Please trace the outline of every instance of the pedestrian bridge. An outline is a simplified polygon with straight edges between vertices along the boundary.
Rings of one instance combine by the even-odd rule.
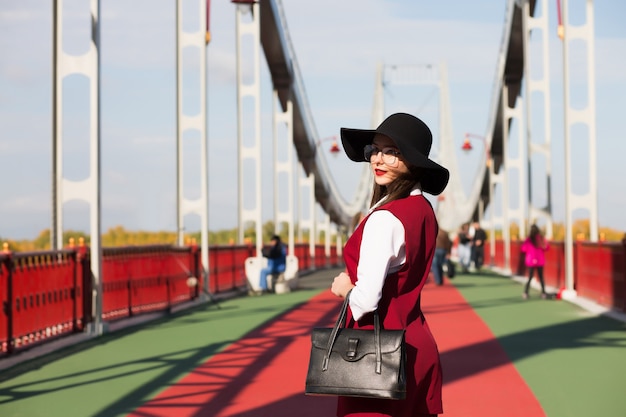
[[[200,302],[210,303],[215,297],[232,292],[245,293],[252,279],[245,271],[246,260],[260,258],[262,242],[260,193],[279,191],[259,189],[258,175],[240,177],[240,200],[247,181],[256,189],[257,203],[252,210],[238,209],[242,239],[233,246],[209,247],[206,217],[209,191],[205,188],[199,200],[178,199],[181,237],[177,246],[100,248],[99,200],[100,196],[98,170],[94,174],[88,181],[77,185],[59,175],[56,190],[64,189],[53,226],[53,236],[62,236],[62,205],[70,198],[84,199],[92,208],[91,245],[62,242],[53,250],[39,253],[14,253],[6,246],[0,256],[0,295],[4,307],[0,324],[1,355],[9,357],[75,333],[99,336],[120,321]],[[553,217],[548,209],[535,207],[524,192],[526,185],[513,183],[507,172],[517,170],[517,178],[528,178],[527,160],[513,158],[507,150],[511,135],[528,139],[522,117],[522,98],[545,88],[545,83],[524,83],[528,58],[526,50],[533,27],[547,32],[548,12],[535,10],[536,1],[508,1],[489,118],[483,140],[488,151],[467,196],[461,186],[452,137],[447,135],[445,110],[437,157],[452,173],[450,184],[435,206],[441,226],[454,232],[464,222],[480,221],[490,236],[485,264],[511,278],[525,274],[518,247],[530,219],[542,219],[549,236]],[[234,12],[238,22],[238,42],[251,37],[256,48],[262,49],[273,82],[276,104],[275,123],[285,126],[306,180],[300,185],[311,192],[310,201],[323,209],[326,219],[296,218],[292,210],[276,213],[275,224],[286,223],[290,255],[297,261],[295,279],[317,270],[341,266],[341,242],[350,233],[354,218],[367,207],[371,178],[365,173],[351,202],[339,193],[333,177],[318,149],[320,140],[303,85],[306,75],[300,72],[280,0],[257,1],[235,1]],[[568,222],[566,240],[554,243],[546,271],[547,282],[556,294],[570,300],[584,299],[606,310],[626,311],[626,248],[621,244],[612,244],[601,241],[597,228],[596,191],[593,183],[588,195],[573,200],[569,210],[587,209],[590,219],[590,236],[575,240]],[[240,166],[260,161],[258,131],[253,131],[252,148],[243,145],[243,121],[259,121],[259,107],[249,113],[239,108]],[[185,244],[182,237],[184,215],[197,212],[203,220],[202,242]],[[435,77],[440,88],[441,103],[448,104],[445,67],[435,65],[423,74],[424,68],[411,69],[413,77]],[[239,99],[258,98],[259,84],[246,84],[239,73]],[[61,55],[56,75],[59,80],[82,67]],[[180,35],[179,46],[205,46],[204,32]],[[564,43],[575,39],[593,43],[586,30],[573,30],[564,24]],[[179,114],[180,131],[202,125],[201,119]],[[297,177],[292,169],[296,161],[276,164],[277,176]],[[243,225],[253,222],[256,233],[251,245],[243,242]],[[295,224],[310,231],[308,243],[295,243]],[[258,54],[246,57],[241,49],[237,64],[248,59],[255,70],[263,63]],[[591,124],[586,115],[594,112],[592,102],[584,115],[566,107],[565,112],[575,113],[575,121]],[[86,65],[88,69],[78,71],[97,81],[98,65]],[[373,112],[373,126],[385,117],[379,100]],[[84,60],[98,62],[98,38]],[[514,189],[523,195],[518,206],[509,204]],[[98,32],[98,8],[93,8],[92,20]],[[380,86],[387,82],[384,67],[379,72]],[[320,245],[316,228],[324,230],[325,242]],[[519,235],[510,235],[510,224],[519,225]],[[97,152],[99,136],[92,137],[92,152]],[[538,149],[533,144],[518,141],[521,148]],[[96,153],[90,161],[98,165],[100,156]],[[206,159],[202,159],[204,177],[207,173]],[[92,111],[98,112],[96,95]],[[510,131],[516,125],[521,132]],[[289,194],[289,201],[299,197]]]
[[[329,268],[302,275],[299,290],[282,295],[271,294],[260,297],[229,297],[223,294],[213,302],[175,310],[166,315],[146,314],[113,323],[111,333],[88,342],[79,333],[64,339],[72,341],[60,350],[49,349],[48,354],[6,367],[11,358],[0,359],[0,414],[4,417],[110,417],[117,416],[306,417],[334,415],[335,399],[331,397],[308,397],[303,394],[310,346],[310,328],[331,326],[337,317],[340,300],[328,291],[329,282],[341,269]],[[444,374],[443,397],[445,417],[502,416],[527,417],[594,415],[617,416],[624,410],[623,388],[626,381],[626,362],[622,359],[626,343],[624,322],[586,312],[573,304],[555,300],[541,300],[537,291],[532,291],[530,300],[521,300],[521,285],[506,277],[486,272],[455,277],[443,286],[427,284],[423,291],[422,307],[439,347]]]

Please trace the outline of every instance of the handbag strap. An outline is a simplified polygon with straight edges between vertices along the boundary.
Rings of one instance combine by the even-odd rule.
[[[344,300],[338,317],[329,337],[323,362],[322,367],[322,371],[326,371],[328,367],[329,358],[339,330],[342,326],[346,319],[349,297],[351,289],[347,294]]]
[[[378,312],[376,309],[374,312],[374,327],[375,337],[376,359],[376,368],[375,370],[377,374],[381,374],[382,370],[382,354],[381,350],[380,331],[380,322]]]
[[[329,359],[340,328],[344,327],[347,315],[347,309],[349,302],[349,297],[352,290],[350,290],[346,295],[344,300],[338,317],[329,337],[322,366],[322,371],[326,371],[328,368]],[[380,335],[380,321],[378,311],[374,310],[374,330],[375,338],[376,360],[376,373],[379,374],[382,372],[382,357]]]

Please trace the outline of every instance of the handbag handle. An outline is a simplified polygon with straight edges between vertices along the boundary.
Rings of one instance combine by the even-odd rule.
[[[344,327],[347,314],[347,309],[349,302],[349,297],[352,290],[350,290],[346,295],[341,308],[339,315],[330,335],[324,357],[322,368],[322,371],[326,371],[328,368],[329,359],[340,328]],[[380,338],[380,321],[378,311],[374,310],[374,330],[375,338],[376,360],[376,368],[375,370],[377,374],[381,374],[382,370],[382,356]]]

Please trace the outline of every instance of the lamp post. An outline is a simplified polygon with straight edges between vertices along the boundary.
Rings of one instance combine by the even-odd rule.
[[[324,223],[325,229],[325,252],[327,264],[329,263],[330,259],[330,237],[331,233],[330,216],[326,214],[326,218]],[[318,141],[317,145],[319,148],[323,142],[331,141],[331,145],[328,150],[335,158],[341,153],[341,149],[338,145],[337,136],[333,135],[325,138]],[[341,246],[339,238],[339,232],[337,229],[337,247]]]
[[[464,142],[462,146],[462,150],[466,153],[474,149],[471,143],[470,138],[478,139],[482,141],[485,149],[486,157],[486,163],[488,167],[491,166],[491,154],[486,142],[486,137],[470,133],[465,133]]]
[[[463,151],[467,153],[473,150],[470,138],[481,140],[484,146],[486,160],[486,164],[488,171],[488,201],[492,203],[492,194],[494,170],[492,158],[486,137],[466,132],[463,144],[461,148]],[[489,235],[490,247],[490,265],[494,266],[495,252],[495,234],[494,215],[493,204],[490,213],[490,231]],[[479,201],[478,220],[480,221],[484,220],[484,201],[482,196]]]
[[[328,141],[332,141],[329,151],[332,155],[336,155],[342,151],[338,145],[337,137],[338,136],[334,135],[325,138],[319,139],[316,143],[317,147],[319,147],[324,143]]]
[[[461,149],[466,153],[467,153],[473,150],[473,147],[470,139],[472,138],[480,140],[484,145],[486,160],[486,165],[489,170],[489,186],[488,195],[489,201],[491,201],[492,195],[491,183],[492,179],[493,171],[493,167],[491,155],[486,139],[486,137],[470,133],[465,133],[464,141]],[[482,220],[483,218],[484,204],[482,197],[480,200],[479,215],[479,219]]]
[[[303,231],[308,225],[309,235],[309,252],[311,259],[311,268],[315,268],[315,244],[317,240],[317,229],[322,226],[325,230],[326,246],[326,254],[328,259],[330,255],[329,237],[330,235],[330,216],[326,215],[326,220],[323,225],[318,225],[317,220],[315,192],[315,172],[310,172],[307,177],[300,180],[300,186],[297,188],[299,193],[303,192],[303,188],[308,189],[309,209],[309,219],[304,219],[304,213],[302,205],[300,205],[300,219],[298,231],[298,240],[303,241]],[[332,142],[328,151],[333,155],[338,155],[341,151],[337,140],[337,136],[335,135],[315,140],[315,152],[318,152],[326,142]],[[326,166],[326,158],[322,156],[320,163]],[[302,197],[299,195],[299,201],[302,201]]]

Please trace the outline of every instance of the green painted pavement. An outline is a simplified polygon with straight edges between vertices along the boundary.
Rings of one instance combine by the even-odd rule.
[[[522,300],[522,285],[508,278],[484,272],[480,274],[459,275],[451,281],[495,335],[518,370],[540,402],[548,417],[576,417],[589,416],[622,417],[626,414],[626,323],[603,316],[594,315],[569,302],[554,299],[542,300],[538,292],[531,291],[529,300]]]
[[[108,417],[123,416],[178,380],[234,341],[286,311],[306,301],[329,284],[336,271],[327,269],[301,281],[306,284],[318,279],[318,283],[289,294],[236,298],[220,302],[221,309],[208,305],[182,312],[161,320],[106,335],[96,340],[81,344],[29,362],[0,373],[0,417]],[[536,292],[531,292],[531,298],[525,301],[521,299],[522,286],[511,279],[489,274],[458,275],[452,282],[496,335],[512,361],[541,403],[548,417],[576,417],[585,416],[622,417],[626,408],[626,324],[609,318],[593,315],[568,302],[555,300],[541,300]]]
[[[259,297],[244,297],[221,301],[219,310],[212,304],[189,310],[143,325],[108,334],[102,337],[12,368],[0,374],[0,417],[105,417],[124,416],[207,360],[231,343],[280,314],[308,300],[321,290],[312,288],[281,295],[270,294]]]

